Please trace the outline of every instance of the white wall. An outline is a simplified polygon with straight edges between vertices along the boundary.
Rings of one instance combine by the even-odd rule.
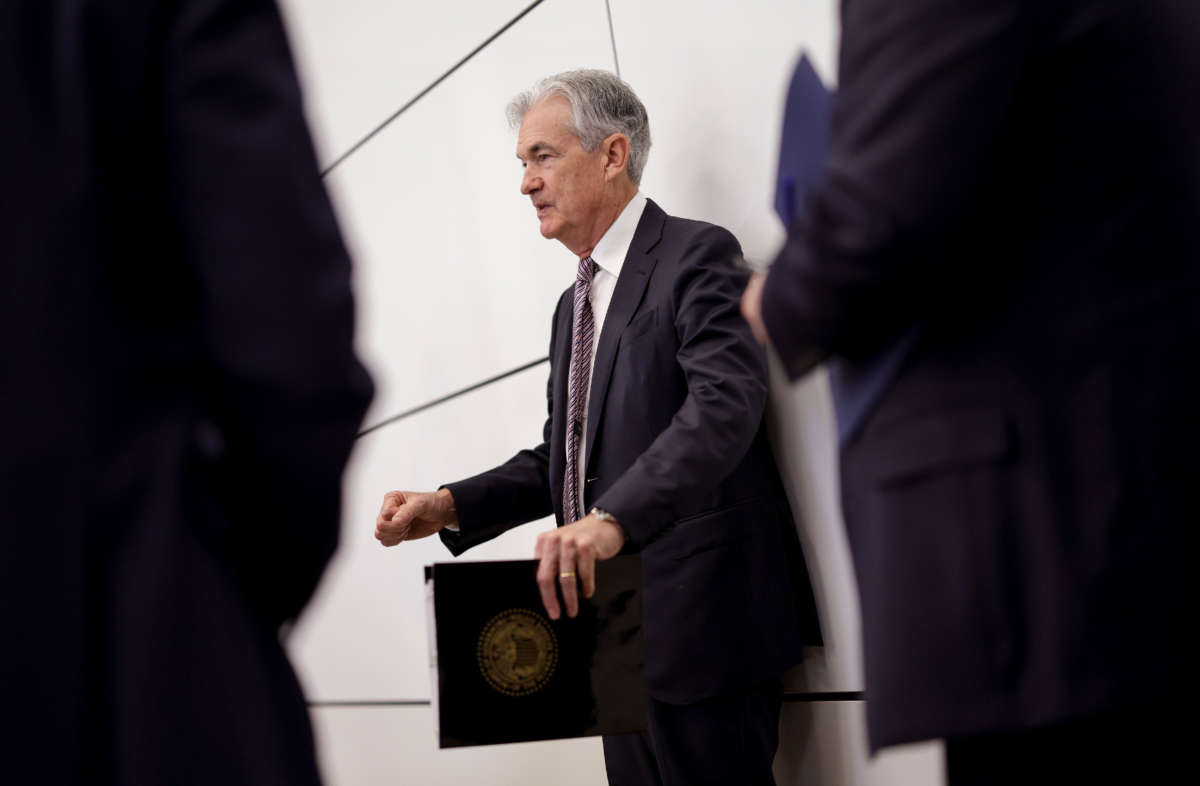
[[[356,262],[360,349],[379,386],[368,424],[546,355],[553,303],[573,277],[575,260],[564,248],[540,238],[529,202],[518,194],[520,170],[502,111],[509,97],[545,75],[574,67],[615,68],[605,0],[545,0],[335,169],[326,179]],[[828,81],[835,79],[837,22],[835,0],[804,0],[785,5],[770,0],[609,0],[620,74],[637,89],[650,114],[654,144],[642,186],[668,212],[722,224],[735,232],[748,256],[767,260],[784,236],[771,208],[782,100],[796,56],[806,49]],[[545,412],[543,364],[361,438],[347,476],[343,547],[289,645],[310,699],[320,702],[428,699],[421,565],[450,558],[436,539],[384,550],[373,540],[373,522],[383,492],[395,488],[429,489],[491,466],[538,440]],[[528,6],[531,0],[446,0],[432,4],[378,0],[282,0],[322,164],[331,162]],[[604,783],[598,739],[438,751],[428,706],[325,706],[312,710],[324,772],[330,784]],[[828,641],[786,678],[793,691],[861,691],[857,599],[840,521],[831,407],[822,374],[789,388],[776,369],[770,410],[777,452],[798,517]],[[929,744],[867,759],[862,705],[856,701],[785,704],[777,771],[781,784],[940,784],[941,750]],[[527,558],[548,520],[527,525],[469,553],[463,559]]]

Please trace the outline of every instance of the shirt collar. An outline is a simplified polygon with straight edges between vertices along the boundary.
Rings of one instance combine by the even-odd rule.
[[[617,218],[597,243],[591,255],[594,262],[601,268],[615,277],[619,277],[621,269],[647,202],[647,196],[638,191],[625,207]]]

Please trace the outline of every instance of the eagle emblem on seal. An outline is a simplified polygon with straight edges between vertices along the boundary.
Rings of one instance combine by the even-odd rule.
[[[556,637],[548,622],[540,615],[525,609],[509,609],[494,616],[482,629],[477,646],[477,653],[480,670],[488,684],[498,692],[511,696],[524,696],[536,692],[546,685],[554,673],[557,662],[558,648]]]

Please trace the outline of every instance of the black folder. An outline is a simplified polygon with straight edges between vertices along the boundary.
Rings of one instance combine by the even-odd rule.
[[[426,568],[427,589],[432,599],[431,661],[440,748],[623,733],[645,730],[647,711],[642,630],[640,557],[623,556],[597,563],[597,589],[593,599],[580,598],[580,612],[575,618],[548,619],[535,580],[538,561],[440,563]]]

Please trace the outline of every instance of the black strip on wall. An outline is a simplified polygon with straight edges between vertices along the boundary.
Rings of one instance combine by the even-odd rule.
[[[431,702],[427,700],[329,700],[327,701],[312,701],[306,702],[310,708],[358,708],[391,707],[430,706]]]
[[[388,707],[431,706],[430,700],[345,700],[309,701],[307,705],[311,708],[355,708]],[[783,701],[791,703],[846,701],[861,701],[865,698],[863,692],[847,691],[845,692],[788,692],[784,694]]]
[[[808,702],[857,701],[863,701],[865,697],[862,691],[845,691],[839,692],[829,691],[827,692],[786,692],[783,697],[783,702],[795,702],[799,703]]]

